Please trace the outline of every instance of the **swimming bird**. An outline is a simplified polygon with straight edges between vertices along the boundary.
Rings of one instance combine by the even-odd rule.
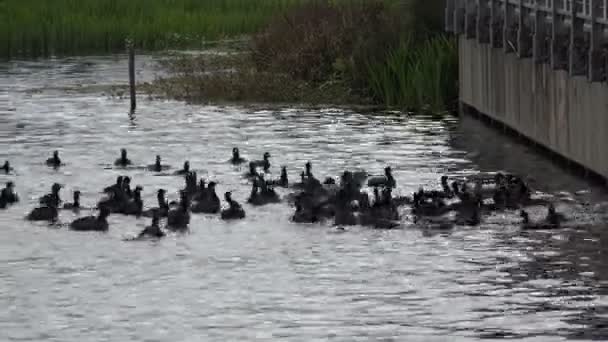
[[[159,215],[159,217],[167,217],[169,209],[169,205],[167,201],[165,196],[166,194],[166,190],[162,189],[158,189],[160,190],[157,190],[157,203],[158,207],[152,208],[141,213],[145,217],[152,217],[155,213]]]
[[[10,163],[7,159],[0,170],[6,174],[10,174],[9,173],[14,170],[13,169],[10,165]]]
[[[274,181],[273,184],[274,185],[286,188],[289,186],[288,176],[287,171],[287,167],[285,166],[284,165],[281,169],[280,179]]]
[[[132,215],[138,217],[142,215],[143,211],[143,201],[141,197],[141,191],[144,189],[138,185],[133,192],[133,198],[129,201],[123,204],[120,212],[125,215]]]
[[[5,204],[5,205],[12,204],[19,202],[19,198],[17,194],[15,193],[14,188],[14,184],[12,181],[8,181],[10,182],[7,182],[5,187],[0,193],[0,197]]]
[[[239,149],[236,147],[234,147],[232,151],[232,157],[230,160],[231,163],[235,165],[237,165],[246,162],[246,159],[242,158],[240,155]]]
[[[160,214],[156,211],[154,211],[154,212],[151,225],[148,226],[144,228],[144,230],[140,232],[136,238],[136,240],[139,240],[147,237],[154,238],[161,238],[165,236],[165,234],[162,230],[160,226]]]
[[[117,159],[116,160],[114,163],[115,166],[125,167],[130,165],[132,164],[131,160],[128,159],[127,154],[127,150],[123,148],[122,150],[121,148],[121,157]]]
[[[35,208],[27,215],[26,219],[30,221],[46,221],[55,222],[58,216],[58,212],[57,207],[47,206],[43,206],[41,207]]]
[[[381,186],[394,188],[396,186],[396,182],[392,174],[392,170],[390,166],[387,166],[384,170],[386,175],[382,176],[378,176],[368,179],[368,186],[371,187],[376,187]]]
[[[54,183],[51,190],[51,193],[45,195],[40,198],[39,203],[45,206],[51,207],[58,208],[61,203],[61,199],[59,194],[62,187],[63,186],[57,183]]]
[[[55,150],[52,157],[47,159],[46,161],[46,165],[50,167],[57,168],[59,168],[62,164],[61,160],[59,157],[59,152],[56,150]]]
[[[178,208],[170,210],[168,213],[168,218],[167,225],[170,230],[177,231],[183,231],[187,230],[190,222],[190,217],[189,208],[190,206],[188,196],[185,191],[181,191],[180,198],[180,202]]]
[[[77,190],[73,192],[73,203],[65,203],[63,207],[63,209],[77,211],[81,209],[80,202],[80,196],[81,192]]]
[[[166,165],[162,165],[160,155],[156,155],[155,163],[147,166],[147,169],[150,171],[156,172],[160,172],[164,169],[168,169],[169,167]]]
[[[193,205],[191,209],[192,213],[200,213],[215,214],[219,212],[221,208],[220,200],[216,193],[215,186],[216,188],[216,183],[212,181],[209,184],[206,190],[206,195]]]
[[[252,161],[251,163],[253,163],[255,167],[262,167],[265,172],[268,172],[270,168],[270,162],[269,160],[271,156],[269,152],[265,152],[263,156],[263,159],[261,160]]]
[[[108,216],[110,215],[110,211],[104,207],[100,207],[98,216],[90,216],[79,218],[73,221],[69,226],[71,230],[80,231],[108,231],[109,227],[107,220]]]
[[[189,161],[185,161],[182,169],[175,172],[174,174],[177,175],[186,175],[190,173],[190,165]],[[195,181],[196,183],[196,178]]]
[[[245,218],[246,215],[244,210],[240,204],[234,200],[233,200],[231,196],[231,192],[226,192],[224,196],[226,202],[228,203],[229,207],[221,211],[221,218],[224,220],[241,219]]]

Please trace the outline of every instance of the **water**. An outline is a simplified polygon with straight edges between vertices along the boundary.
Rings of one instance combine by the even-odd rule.
[[[605,194],[596,187],[565,172],[532,151],[471,120],[412,118],[365,114],[337,108],[316,109],[257,106],[197,106],[140,97],[137,115],[127,116],[128,100],[102,95],[100,91],[80,91],[83,86],[124,83],[126,61],[121,57],[93,57],[35,62],[15,62],[0,65],[0,160],[10,159],[17,171],[17,176],[0,176],[0,182],[14,180],[23,203],[0,213],[0,308],[0,341],[272,341],[463,341],[505,337],[529,341],[586,340],[608,339],[606,236],[603,227]],[[502,213],[487,217],[481,227],[457,229],[447,234],[413,228],[404,212],[405,229],[385,232],[356,226],[341,233],[325,225],[299,225],[288,222],[292,210],[286,203],[255,209],[245,205],[247,220],[226,223],[213,216],[193,216],[190,235],[173,235],[156,242],[123,242],[123,238],[137,234],[149,221],[111,215],[109,234],[82,234],[25,222],[23,218],[55,181],[64,184],[63,197],[69,199],[73,190],[81,190],[84,205],[93,207],[103,186],[113,184],[117,175],[127,174],[144,187],[145,202],[152,205],[159,186],[169,190],[173,200],[184,183],[181,178],[156,176],[141,170],[122,171],[103,169],[117,157],[121,147],[127,147],[135,164],[152,164],[157,153],[177,169],[187,158],[201,176],[219,181],[218,192],[232,190],[236,199],[244,203],[249,189],[241,171],[226,163],[233,146],[239,146],[247,158],[258,158],[267,150],[272,153],[273,171],[277,177],[280,165],[287,165],[294,180],[307,160],[311,160],[317,176],[336,175],[345,168],[363,168],[379,174],[387,163],[393,166],[401,194],[423,186],[436,186],[441,173],[456,176],[500,169],[528,175],[536,188],[550,194],[592,190],[576,200],[589,205],[562,204],[557,207],[585,224],[552,232],[520,232],[516,213]],[[49,170],[42,163],[57,148],[68,166],[58,171]],[[140,79],[154,78],[153,58],[142,58]],[[62,212],[61,222],[70,222],[75,216]],[[533,218],[542,216],[544,210],[531,208]]]

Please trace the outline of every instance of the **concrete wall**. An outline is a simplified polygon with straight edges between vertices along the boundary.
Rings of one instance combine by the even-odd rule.
[[[567,71],[553,70],[549,64],[535,64],[531,58],[520,59],[515,53],[505,54],[502,49],[493,48],[488,44],[480,44],[477,39],[467,39],[461,35],[459,42],[460,101],[495,120],[504,124],[562,156],[577,163],[608,179],[608,157],[604,151],[608,148],[608,85],[598,82],[590,83],[585,76],[569,76]]]

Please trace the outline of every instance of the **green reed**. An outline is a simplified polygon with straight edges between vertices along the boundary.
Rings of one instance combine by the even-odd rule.
[[[387,52],[385,60],[368,64],[368,84],[371,92],[375,99],[382,102],[388,107],[395,107],[406,108],[417,111],[424,110],[434,113],[444,112],[453,108],[458,95],[458,64],[457,47],[455,41],[442,35],[435,35],[422,42],[415,42],[411,39],[407,39],[397,48]]]
[[[138,48],[149,50],[173,48],[194,48],[202,46],[204,41],[236,36],[254,32],[266,23],[268,18],[307,0],[90,0],[0,0],[0,55],[7,58],[47,56],[56,54],[61,55],[114,52],[123,50],[127,38],[132,39]]]

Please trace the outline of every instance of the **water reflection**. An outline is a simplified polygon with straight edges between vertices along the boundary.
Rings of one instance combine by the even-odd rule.
[[[605,195],[584,181],[572,176],[539,156],[472,121],[449,118],[439,121],[424,117],[406,117],[341,109],[279,108],[268,106],[193,106],[171,101],[139,100],[137,114],[127,116],[128,99],[110,98],[94,93],[60,92],[48,86],[121,82],[127,78],[124,59],[96,58],[10,63],[0,84],[10,110],[0,108],[0,160],[10,159],[19,172],[17,177],[0,175],[0,182],[14,179],[24,202],[0,214],[0,301],[0,334],[3,339],[81,341],[93,336],[104,341],[124,339],[166,341],[217,340],[385,340],[444,341],[463,341],[487,338],[505,338],[551,341],[561,338],[590,340],[606,339],[606,237],[600,203]],[[120,147],[128,147],[130,158],[140,165],[153,163],[156,154],[177,168],[187,159],[199,175],[218,180],[218,191],[232,190],[241,202],[249,192],[241,170],[226,163],[234,144],[249,158],[258,158],[266,151],[272,152],[273,173],[286,164],[293,179],[309,159],[319,177],[337,174],[345,168],[363,168],[379,174],[388,163],[393,167],[401,193],[413,192],[419,185],[436,186],[442,173],[452,176],[502,169],[531,176],[537,188],[550,194],[591,189],[591,193],[576,199],[590,204],[561,203],[559,208],[577,216],[575,227],[554,232],[521,233],[514,211],[488,217],[482,226],[441,233],[409,229],[379,232],[357,226],[341,234],[322,225],[303,226],[289,223],[290,208],[283,204],[249,210],[247,221],[227,224],[213,217],[194,216],[191,235],[172,236],[160,242],[136,244],[121,241],[139,230],[148,222],[112,215],[109,234],[75,234],[25,222],[22,218],[54,181],[66,184],[65,199],[76,189],[81,190],[84,207],[94,205],[102,186],[112,184],[117,175],[126,173],[144,187],[144,202],[154,204],[156,188],[168,188],[173,199],[183,182],[180,178],[154,176],[142,170],[103,170],[104,166],[116,158]],[[42,162],[57,148],[68,166],[56,172],[45,167]],[[62,213],[62,221],[72,220],[72,214]],[[541,215],[542,211],[532,208],[532,214]]]

